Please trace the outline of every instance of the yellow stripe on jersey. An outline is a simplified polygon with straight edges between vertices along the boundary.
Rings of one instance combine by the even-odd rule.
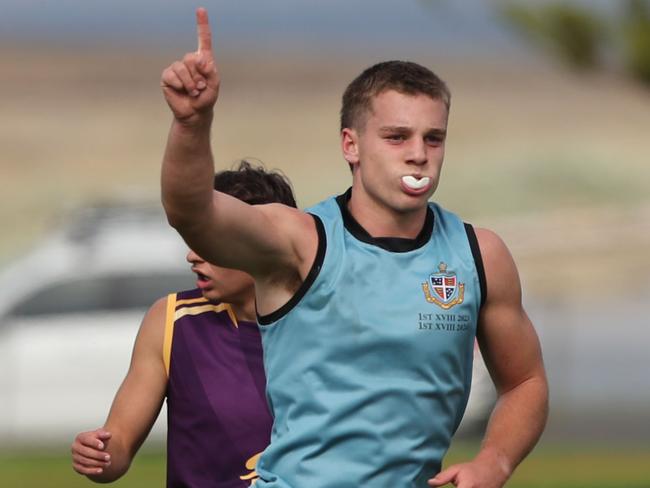
[[[175,317],[175,310],[177,302],[176,299],[176,294],[169,294],[167,298],[167,302],[165,324],[163,347],[163,359],[167,377],[169,377],[171,354],[171,350]]]
[[[182,317],[189,315],[198,315],[202,313],[209,312],[213,312],[217,313],[219,312],[226,311],[228,314],[235,327],[238,327],[238,323],[236,317],[229,304],[223,303],[215,305],[209,303],[205,305],[182,308],[175,311],[174,317],[174,321],[178,320]]]
[[[176,302],[176,306],[189,305],[189,304],[200,303],[206,303],[210,302],[204,297],[200,297],[198,298],[177,300]]]
[[[227,312],[231,320],[236,328],[238,328],[238,322],[235,314],[232,308],[229,304],[225,304],[227,305]]]

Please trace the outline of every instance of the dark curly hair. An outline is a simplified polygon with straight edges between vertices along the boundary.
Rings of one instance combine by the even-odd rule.
[[[277,171],[267,171],[261,164],[255,165],[246,160],[241,160],[233,169],[217,172],[214,177],[214,189],[232,196],[252,205],[271,203],[281,203],[293,207],[297,207],[290,182],[284,175]]]

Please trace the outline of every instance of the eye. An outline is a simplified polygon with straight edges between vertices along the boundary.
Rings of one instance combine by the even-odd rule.
[[[444,141],[444,137],[436,135],[434,136],[429,136],[425,137],[425,143],[432,146],[437,146],[443,143]]]
[[[406,136],[402,134],[390,134],[384,137],[390,142],[401,142],[405,140],[406,140]]]

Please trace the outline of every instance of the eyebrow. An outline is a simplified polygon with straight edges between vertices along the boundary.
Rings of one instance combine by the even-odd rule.
[[[383,126],[378,129],[380,133],[410,133],[414,130],[410,127],[406,126]],[[426,132],[426,136],[431,136],[446,137],[447,131],[444,129],[438,129],[432,128]]]
[[[412,132],[412,128],[405,126],[383,126],[379,128],[379,132],[387,133],[388,132],[399,132],[401,133]]]

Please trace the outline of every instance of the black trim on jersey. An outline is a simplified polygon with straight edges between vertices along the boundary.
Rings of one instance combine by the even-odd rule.
[[[320,218],[316,215],[310,214],[314,219],[318,236],[318,247],[314,262],[306,278],[294,295],[290,298],[288,302],[272,313],[262,316],[257,313],[257,320],[260,325],[268,325],[280,319],[293,309],[307,292],[315,281],[319,274],[324,260],[327,242],[324,226]]]
[[[432,234],[434,225],[434,215],[432,210],[428,206],[424,224],[418,236],[414,239],[394,237],[372,237],[354,218],[349,211],[347,205],[351,195],[351,187],[343,194],[336,197],[336,201],[340,209],[345,227],[355,238],[363,242],[374,245],[388,251],[397,253],[413,251],[425,245],[429,240]]]
[[[485,272],[481,253],[475,231],[472,225],[464,222],[464,225],[470,246],[479,280],[481,296],[480,307],[484,306],[487,296],[487,285]]]

